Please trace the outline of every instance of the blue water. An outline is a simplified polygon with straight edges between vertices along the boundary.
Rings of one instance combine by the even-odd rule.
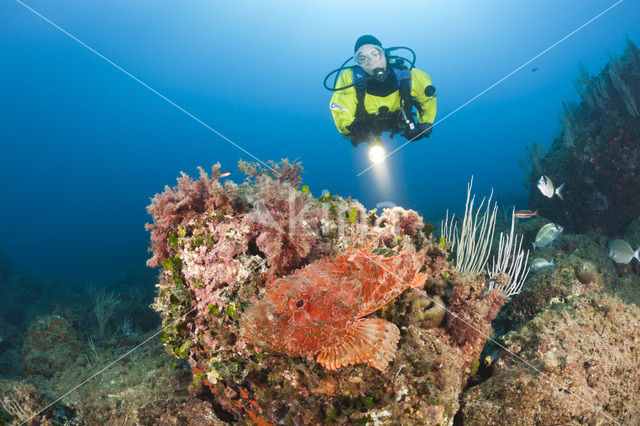
[[[504,200],[527,200],[518,160],[524,156],[524,147],[534,141],[548,146],[560,130],[561,101],[578,100],[573,84],[582,63],[593,76],[608,62],[608,54],[621,54],[627,37],[640,43],[640,2],[624,1],[435,126],[431,138],[411,143],[387,159],[384,171],[377,167],[357,176],[369,166],[364,146],[355,149],[336,131],[328,107],[331,94],[321,86],[324,76],[351,55],[356,37],[373,33],[386,46],[410,46],[418,56],[416,66],[429,74],[438,90],[438,121],[615,3],[611,1],[468,1],[442,2],[406,1],[395,7],[388,2],[324,1],[309,6],[308,2],[130,1],[52,2],[39,0],[24,3],[261,160],[300,159],[305,169],[304,181],[317,196],[324,188],[335,194],[357,198],[368,208],[393,203],[418,210],[434,221],[446,208],[462,208],[468,179],[474,174],[476,193],[485,194],[493,187]],[[220,162],[237,182],[243,179],[235,167],[239,158],[252,158],[184,113],[15,0],[0,2],[0,245],[18,268],[84,280],[142,266],[147,257],[146,204],[165,184],[174,185],[180,170],[197,177],[196,167]],[[397,138],[388,149],[401,144]]]

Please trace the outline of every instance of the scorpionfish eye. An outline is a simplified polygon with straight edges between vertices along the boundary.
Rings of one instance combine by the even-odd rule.
[[[304,301],[302,300],[298,300],[295,305],[297,308],[301,308],[304,304]]]

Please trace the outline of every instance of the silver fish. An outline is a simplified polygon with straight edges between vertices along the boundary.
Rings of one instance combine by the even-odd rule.
[[[619,239],[611,241],[607,254],[614,262],[623,264],[627,264],[632,261],[633,257],[640,261],[640,248],[634,251],[630,245],[626,241]]]
[[[529,264],[531,272],[535,273],[543,269],[545,269],[554,266],[554,259],[550,262],[543,258],[537,258],[532,260]]]
[[[536,236],[535,240],[532,244],[534,249],[538,247],[542,248],[552,243],[563,230],[563,227],[554,223],[550,223],[543,226],[538,232]]]
[[[537,184],[538,189],[540,190],[543,195],[549,198],[553,198],[554,194],[558,196],[560,200],[564,200],[561,192],[564,186],[564,183],[555,189],[553,183],[549,177],[542,175]]]

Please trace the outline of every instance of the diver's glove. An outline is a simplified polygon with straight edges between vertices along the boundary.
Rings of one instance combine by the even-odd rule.
[[[366,121],[362,120],[354,120],[352,124],[346,127],[349,131],[351,135],[351,142],[355,147],[359,142],[363,142],[367,140],[369,135],[370,130],[368,125]]]
[[[433,124],[431,123],[416,123],[414,129],[406,128],[403,135],[407,140],[414,140],[412,141],[418,140],[424,137],[424,138],[429,137],[432,130]]]

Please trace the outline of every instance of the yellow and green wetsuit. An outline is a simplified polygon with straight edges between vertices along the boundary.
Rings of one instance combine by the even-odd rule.
[[[436,115],[436,97],[425,94],[425,89],[432,85],[430,77],[424,72],[415,68],[403,71],[392,68],[397,77],[403,73],[408,77],[410,74],[410,95],[412,103],[417,109],[417,123],[433,123]],[[352,124],[356,118],[356,112],[358,104],[358,98],[355,86],[342,90],[335,91],[331,99],[330,108],[335,124],[339,132],[346,136],[351,135],[348,126]],[[401,113],[402,104],[398,82],[395,78],[395,87],[391,88],[392,92],[387,94],[383,91],[370,90],[370,84],[367,82],[364,98],[364,109],[369,117],[379,117],[381,111],[387,114]],[[339,88],[354,84],[354,68],[344,71],[339,77],[336,87]]]

